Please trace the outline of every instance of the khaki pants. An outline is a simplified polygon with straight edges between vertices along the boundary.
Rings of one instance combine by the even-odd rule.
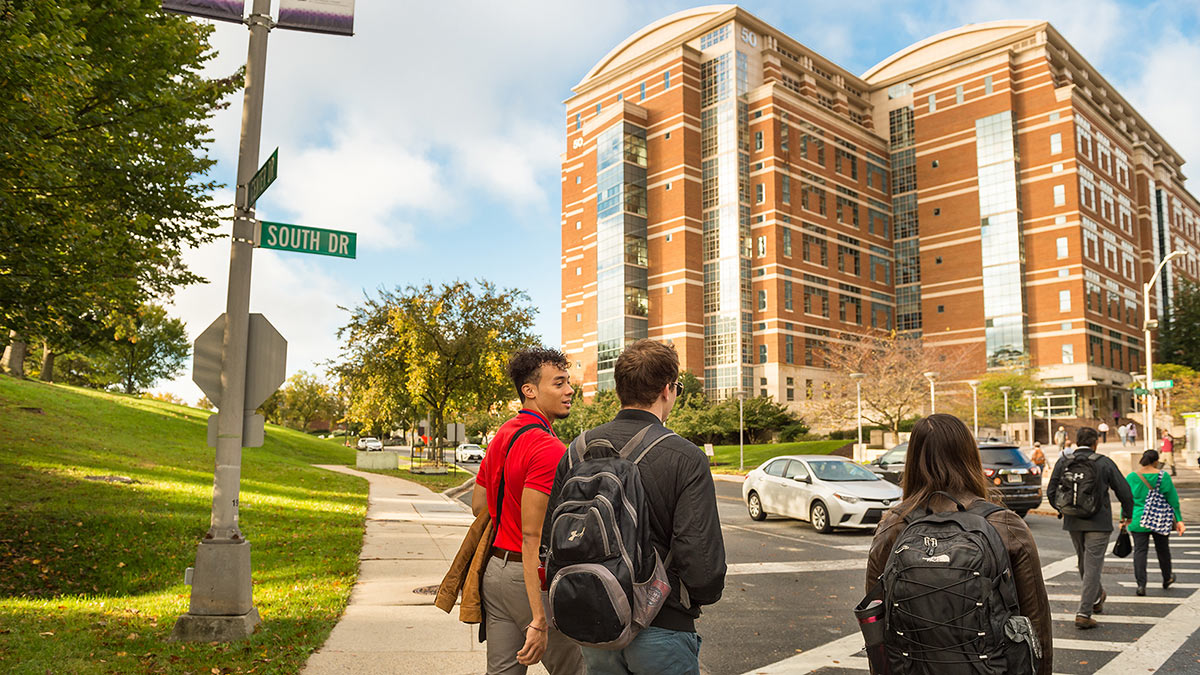
[[[525,675],[527,667],[518,663],[515,655],[525,645],[525,629],[533,619],[525,588],[521,562],[493,558],[488,561],[482,582],[482,597],[487,623],[487,647],[488,675]],[[580,647],[555,630],[549,629],[547,649],[541,661],[551,675],[575,675],[585,673]]]

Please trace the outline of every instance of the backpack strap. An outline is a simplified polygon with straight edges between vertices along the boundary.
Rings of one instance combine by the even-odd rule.
[[[663,432],[655,437],[638,450],[632,448],[627,456],[624,454],[627,448],[622,448],[622,455],[628,459],[636,465],[645,458],[651,449],[667,438],[678,435],[676,433],[662,426]],[[654,424],[647,426],[643,431],[644,434],[649,431]]]
[[[545,429],[544,425],[534,423],[523,426],[516,431],[506,447],[504,456],[501,461],[501,466],[499,471],[498,494],[496,505],[496,514],[494,532],[498,535],[501,524],[502,507],[505,488],[505,477],[507,461],[512,448],[521,435],[530,430],[540,428]]]
[[[617,455],[623,459],[630,459],[630,456],[637,450],[650,429],[654,425],[647,425],[640,430],[623,445]]]
[[[568,448],[567,454],[568,462],[568,470],[572,469],[575,463],[583,461],[583,457],[586,451],[586,430],[581,430],[580,434],[572,442]]]

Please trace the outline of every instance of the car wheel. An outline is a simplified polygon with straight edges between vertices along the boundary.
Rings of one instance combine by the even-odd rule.
[[[1025,518],[1028,513],[1029,509],[1015,509],[1013,512],[1021,518]]]
[[[748,512],[751,518],[756,521],[762,521],[766,519],[767,513],[763,510],[760,497],[757,493],[752,491],[747,498],[747,504]]]
[[[829,515],[826,505],[818,501],[813,503],[810,509],[810,522],[815,530],[821,533],[829,533],[833,529],[830,523]]]

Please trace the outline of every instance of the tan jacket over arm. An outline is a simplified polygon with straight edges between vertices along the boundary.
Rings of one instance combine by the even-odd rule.
[[[1030,619],[1043,651],[1039,674],[1052,673],[1053,652],[1052,619],[1036,543],[1025,521],[1008,509],[991,514],[987,519],[996,529],[1006,548],[1014,575],[1020,613]],[[904,529],[905,522],[890,510],[880,522],[875,533],[868,559],[866,582],[866,589],[870,590],[883,572],[895,540]]]
[[[485,510],[476,517],[438,590],[434,605],[449,614],[462,591],[462,602],[460,608],[460,621],[471,624],[481,623],[482,617],[480,589],[483,569],[489,554],[493,537],[489,513]]]

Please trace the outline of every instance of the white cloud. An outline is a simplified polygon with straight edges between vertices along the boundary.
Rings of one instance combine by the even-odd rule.
[[[1123,94],[1164,139],[1187,161],[1200,166],[1200,128],[1196,127],[1194,111],[1200,110],[1200,71],[1194,66],[1200,63],[1200,38],[1183,36],[1172,29],[1151,47],[1140,66],[1137,76],[1122,90]],[[1196,178],[1200,178],[1196,170],[1188,171],[1192,167],[1185,165],[1185,172]],[[1191,191],[1197,194],[1197,189],[1192,187]]]

